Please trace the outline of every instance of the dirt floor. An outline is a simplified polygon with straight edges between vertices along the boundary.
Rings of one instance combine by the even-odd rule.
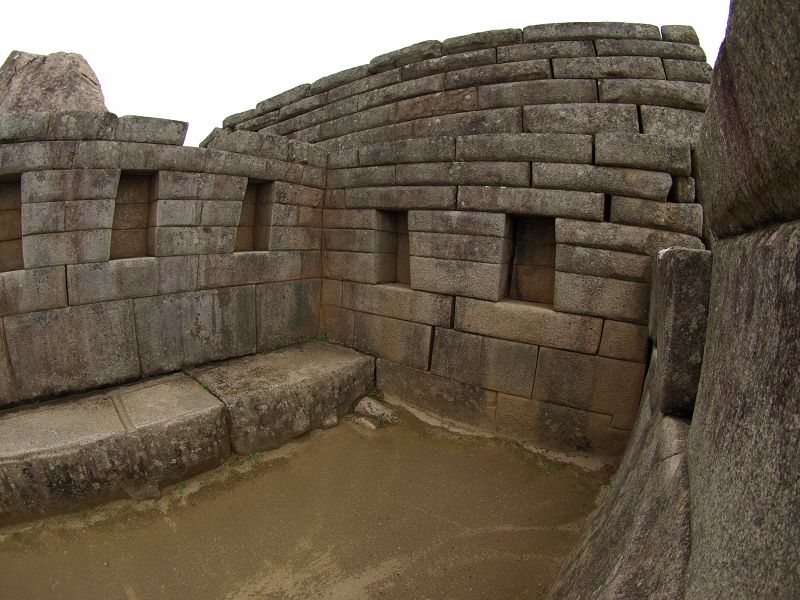
[[[305,599],[309,598],[396,599],[544,598],[566,554],[576,541],[609,476],[608,469],[590,470],[550,459],[507,442],[457,433],[423,423],[401,410],[401,424],[371,432],[349,418],[333,429],[316,432],[273,452],[233,459],[221,468],[166,489],[160,500],[118,502],[82,512],[0,529],[0,598],[7,600],[50,599]]]

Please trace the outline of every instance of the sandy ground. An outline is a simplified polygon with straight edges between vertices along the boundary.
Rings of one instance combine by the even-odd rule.
[[[220,468],[164,490],[161,500],[118,502],[82,512],[0,529],[0,597],[4,600],[53,599],[229,599],[305,599],[309,598],[396,599],[545,598],[566,554],[578,538],[609,477],[609,470],[587,470],[528,451],[512,443],[457,433],[426,424],[401,410],[401,424],[370,432],[349,418],[334,429],[316,432],[273,452],[233,459]]]

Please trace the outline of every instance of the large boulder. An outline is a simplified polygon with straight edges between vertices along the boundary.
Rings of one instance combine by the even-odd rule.
[[[59,52],[44,56],[13,50],[0,69],[0,113],[80,111],[107,112],[98,78],[86,60],[80,54]]]

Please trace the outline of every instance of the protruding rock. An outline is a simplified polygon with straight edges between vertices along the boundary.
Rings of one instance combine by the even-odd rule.
[[[394,424],[400,421],[394,411],[378,401],[369,397],[363,397],[356,405],[354,411],[356,415],[370,419],[379,426],[383,426],[387,424]]]
[[[86,60],[80,54],[59,52],[48,55],[39,55],[13,50],[0,69],[0,113],[75,111],[86,111],[103,112],[107,111],[98,78]]]

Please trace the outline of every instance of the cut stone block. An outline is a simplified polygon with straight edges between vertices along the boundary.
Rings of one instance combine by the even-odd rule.
[[[401,140],[381,143],[360,148],[358,152],[359,156],[359,163],[363,166],[408,163],[444,161],[454,161],[455,140],[451,136],[441,138],[427,138],[423,140]]]
[[[702,208],[699,204],[689,203],[656,202],[619,196],[612,196],[611,205],[610,222],[619,223],[672,231],[698,237],[702,236]]]
[[[192,370],[190,374],[220,399],[227,408],[230,420],[231,443],[233,451],[241,455],[274,448],[313,429],[322,427],[329,418],[342,416],[350,410],[354,402],[374,386],[374,359],[349,349],[320,342],[309,342],[268,353],[232,360],[219,364]]]
[[[585,23],[578,22],[574,23],[562,23],[533,25],[525,27],[523,31],[523,38],[524,42],[570,40],[591,40],[599,38],[622,38],[659,40],[661,36],[659,29],[655,25],[614,22],[589,22]]]
[[[712,79],[713,70],[711,66],[704,62],[699,62],[688,60],[676,60],[664,59],[664,68],[668,80],[686,81],[710,84]]]
[[[393,232],[356,229],[342,229],[338,230],[327,230],[323,231],[324,246],[326,250],[363,252],[392,253],[396,251],[397,245],[397,234]]]
[[[496,393],[427,372],[378,358],[377,363],[377,385],[387,399],[407,403],[433,413],[446,419],[491,431],[494,423]]]
[[[327,187],[331,189],[365,187],[376,186],[389,186],[395,184],[395,166],[371,166],[369,167],[362,167],[329,171],[327,177]]]
[[[645,255],[562,244],[557,244],[555,268],[559,271],[583,274],[617,279],[646,282],[651,280],[652,257]]]
[[[55,171],[41,170],[26,172],[22,174],[22,204],[44,202],[116,198],[120,174],[119,169],[84,169],[68,170]]]
[[[695,30],[693,27],[686,25],[663,25],[661,28],[662,39],[667,41],[698,45],[699,45],[699,39]]]
[[[437,115],[444,115],[475,110],[478,106],[478,99],[477,88],[472,88],[450,90],[403,100],[397,103],[396,121],[405,121],[430,117]],[[407,160],[393,162],[415,162]]]
[[[504,214],[454,211],[437,211],[415,210],[408,213],[408,228],[410,232],[424,232],[445,233],[506,238],[511,236],[510,223]]]
[[[557,312],[546,306],[525,302],[507,300],[500,302],[489,302],[467,298],[457,298],[456,303],[454,328],[462,331],[540,346],[544,346],[592,354],[596,353],[599,346],[602,327],[602,319]]]
[[[446,89],[454,89],[489,84],[527,80],[544,79],[551,77],[549,61],[545,60],[531,60],[473,67],[447,72],[444,85]]]
[[[615,56],[601,55],[597,57],[567,58],[553,58],[553,74],[554,78],[590,79],[613,78],[638,79],[666,79],[661,58],[646,56]]]
[[[235,245],[236,227],[212,227],[208,226],[198,227],[162,227],[148,228],[148,251],[154,256],[171,256],[201,254],[224,254],[232,252]]]
[[[256,339],[257,351],[261,352],[311,339],[316,335],[319,329],[320,301],[321,284],[319,279],[307,279],[293,281],[262,284],[256,286],[256,321],[257,335]],[[252,330],[252,320],[249,325]]]
[[[417,289],[442,294],[454,295],[498,301],[504,294],[508,278],[508,264],[496,263],[483,263],[468,261],[410,256],[410,276],[412,289]]]
[[[497,48],[497,63],[510,62],[521,60],[561,58],[567,57],[595,56],[595,50],[592,41],[557,41],[555,42],[541,42],[522,44],[516,44]]]
[[[2,319],[0,319],[0,409],[9,404],[13,404],[19,401],[19,396],[14,375],[12,372],[5,340],[5,334]]]
[[[364,188],[347,190],[346,195],[347,208],[372,208],[384,210],[439,209],[454,209],[456,205],[456,187],[448,186],[410,186],[406,187],[397,186],[389,188]]]
[[[703,111],[707,108],[710,88],[709,84],[679,81],[666,81],[626,79],[628,80],[602,80],[598,82],[599,96],[600,102],[614,102],[644,105],[652,105],[699,111]]]
[[[130,115],[118,118],[115,135],[115,139],[119,141],[127,141],[174,145],[183,145],[188,128],[188,123],[179,121]]]
[[[693,411],[702,364],[708,313],[712,261],[711,252],[674,247],[658,252],[656,259],[658,264],[651,298],[651,321],[652,337],[658,350],[656,362],[652,367],[651,398],[653,409],[664,413],[690,417]]]
[[[464,113],[438,116],[414,121],[413,137],[417,138],[439,136],[473,135],[492,133],[517,133],[522,132],[522,117],[520,108],[503,108],[494,110],[481,110]]]
[[[253,325],[255,312],[255,293],[254,286],[237,287],[134,299],[136,318],[136,334],[142,366],[142,373],[148,375],[178,370],[184,367],[253,353],[256,349],[256,333]]]
[[[598,221],[603,220],[604,204],[604,196],[600,193],[560,190],[514,188],[481,186],[460,186],[458,194],[458,207],[462,210],[495,210],[510,214],[556,217],[570,217],[580,219]]]
[[[54,112],[51,119],[47,138],[54,140],[113,140],[117,123],[117,117],[114,113],[79,110],[71,110],[63,112]]]
[[[512,245],[512,239],[488,236],[410,231],[409,236],[409,253],[411,257],[424,257],[498,264],[508,263],[511,255]]]
[[[452,301],[450,297],[411,289],[404,285],[393,284],[375,285],[367,285],[351,282],[343,282],[341,288],[341,307],[351,310],[375,314],[387,317],[442,327],[449,327],[452,311]]]
[[[672,186],[672,179],[669,174],[642,170],[600,166],[545,163],[532,163],[532,186],[553,189],[569,189],[581,191],[591,191],[665,201]]]
[[[351,252],[325,251],[323,259],[323,274],[325,278],[346,280],[372,284],[396,282],[396,254],[382,254]]]
[[[610,223],[594,223],[583,221],[558,218],[556,222],[556,243],[629,252],[646,255],[651,255],[660,250],[672,246],[680,246],[697,249],[703,249],[703,243],[696,237],[684,234]]]
[[[280,252],[276,251],[264,252],[238,252],[231,254],[219,254],[198,256],[197,289],[225,287],[294,279],[300,277],[301,269],[301,258],[298,252]]]
[[[368,229],[392,232],[396,230],[396,224],[393,218],[393,214],[383,210],[365,209],[332,210],[326,209],[323,213],[323,226],[325,230],[336,229]]]
[[[598,56],[657,57],[664,59],[678,59],[695,62],[702,61],[698,63],[703,65],[706,58],[704,52],[698,43],[678,43],[670,41],[620,39],[602,39],[594,41]]]
[[[485,160],[551,162],[584,163],[592,163],[592,138],[588,135],[554,134],[490,134],[477,136],[463,136],[456,138],[456,156],[458,160]]]
[[[157,199],[194,200],[219,200],[242,201],[247,183],[247,178],[225,175],[219,175],[207,173],[193,173],[162,170],[155,177],[153,197]]]
[[[64,267],[47,267],[39,269],[18,270],[0,273],[0,317],[10,315],[58,308],[67,306],[67,290]]]
[[[691,165],[690,145],[688,141],[679,142],[673,138],[650,135],[601,132],[596,135],[595,142],[595,163],[599,165],[617,166],[666,172],[676,175],[691,175],[692,170]]]
[[[513,82],[489,85],[485,85],[478,88],[478,107],[482,109],[557,104],[574,102],[597,103],[597,87],[593,81],[583,80],[560,80],[542,79],[540,80]]]
[[[24,264],[26,269],[58,265],[107,261],[110,255],[111,235],[111,229],[100,229],[89,231],[72,231],[23,236],[22,247]]]
[[[527,163],[509,162],[461,162],[437,163],[399,164],[396,168],[396,181],[398,185],[492,185],[526,187],[530,185],[530,171]]]
[[[8,113],[0,114],[0,142],[16,142],[42,140],[47,139],[51,117],[51,113],[47,112],[31,112],[27,113]]]
[[[442,52],[442,46],[441,42],[433,40],[429,40],[383,54],[376,57],[371,60],[368,67],[370,73],[378,73],[425,59],[441,56]]]
[[[402,80],[414,79],[437,73],[442,73],[463,68],[495,63],[495,48],[485,48],[441,56],[401,67],[401,76]]]
[[[603,331],[599,351],[600,356],[641,363],[646,362],[648,354],[648,331],[646,326],[606,319],[603,325]]]
[[[429,357],[433,328],[427,325],[364,313],[358,312],[354,316],[353,344],[356,349],[381,358],[420,369],[425,370],[429,369]]]
[[[648,284],[556,271],[555,278],[554,308],[560,311],[595,316],[639,323],[647,323],[650,290]]]
[[[4,317],[8,354],[16,377],[21,399],[31,399],[71,391],[79,391],[122,382],[139,377],[140,368],[134,324],[134,313],[131,301],[120,301],[45,311]],[[95,343],[99,339],[104,339],[104,344]]]
[[[559,133],[592,134],[600,132],[620,132],[637,133],[639,129],[637,110],[635,105],[602,104],[594,103],[547,104],[523,107],[524,124],[522,129],[527,132],[538,133]]]
[[[17,175],[22,172],[28,170],[59,169],[71,169],[76,148],[76,144],[72,142],[25,142],[10,144],[0,144],[0,175]]]
[[[484,31],[447,39],[442,42],[442,54],[446,55],[451,54],[484,48],[488,48],[521,42],[522,38],[522,33],[520,29],[497,29],[499,30]]]
[[[704,115],[702,111],[656,106],[646,106],[641,106],[642,130],[644,134],[649,135],[672,136],[682,142],[688,141],[692,146],[696,146],[699,141]]]

